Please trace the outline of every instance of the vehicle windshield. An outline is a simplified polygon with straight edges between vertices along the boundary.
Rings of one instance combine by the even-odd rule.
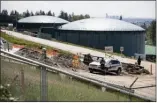
[[[101,62],[102,58],[94,57],[93,56],[93,60],[97,62]],[[105,61],[105,60],[104,59],[104,61]]]

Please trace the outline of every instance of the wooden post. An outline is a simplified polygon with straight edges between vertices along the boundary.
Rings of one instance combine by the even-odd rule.
[[[130,86],[130,90],[131,88],[137,80],[138,78],[137,76],[136,78],[132,83]]]
[[[150,66],[150,74],[152,75],[153,74],[152,71],[152,63]]]

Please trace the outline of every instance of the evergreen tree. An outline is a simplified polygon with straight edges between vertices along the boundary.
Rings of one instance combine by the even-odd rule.
[[[35,14],[36,15],[40,15],[40,12],[37,11]]]
[[[27,10],[25,14],[25,17],[29,17],[30,15],[29,11]]]
[[[64,11],[61,11],[59,17],[60,18],[64,19]]]
[[[8,11],[6,10],[2,10],[1,14],[4,15],[8,16]]]
[[[72,17],[69,13],[68,20],[69,21],[71,22],[72,20]]]
[[[55,16],[55,13],[53,12],[52,16]]]
[[[18,18],[19,16],[19,12],[15,10],[15,14]]]
[[[10,16],[14,16],[15,14],[13,9],[10,13]]]
[[[34,16],[33,12],[31,11],[30,15],[33,16]]]
[[[87,14],[86,13],[85,18],[89,18],[91,17]]]
[[[148,27],[147,34],[148,43],[152,45],[156,45],[156,21],[152,21],[151,25]]]
[[[46,12],[42,11],[42,15],[45,15],[45,13]]]
[[[79,20],[84,19],[84,17],[81,13],[81,15],[79,15]]]
[[[52,15],[51,11],[48,11],[47,15],[52,16]]]
[[[45,15],[45,12],[41,10],[40,9],[40,13],[39,11],[40,15]]]
[[[68,20],[68,15],[66,11],[64,14],[64,18],[62,19]]]
[[[119,20],[122,20],[122,15],[121,15]]]

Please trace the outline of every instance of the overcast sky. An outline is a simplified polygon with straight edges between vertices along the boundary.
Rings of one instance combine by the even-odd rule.
[[[68,14],[74,12],[74,14],[88,14],[92,17],[105,17],[106,13],[108,13],[108,15],[121,15],[124,17],[128,17],[147,18],[155,18],[155,1],[1,1],[1,10],[3,9],[7,9],[9,12],[9,14],[11,10],[16,10],[21,13],[27,10],[32,11],[35,13],[37,11],[42,10],[46,12],[50,10],[52,11],[50,12],[55,12],[56,16],[58,16],[61,10],[68,12]]]

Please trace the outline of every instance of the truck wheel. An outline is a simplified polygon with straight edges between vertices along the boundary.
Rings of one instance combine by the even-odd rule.
[[[89,69],[90,73],[93,73],[93,71],[90,67]]]
[[[120,75],[121,73],[121,68],[118,68],[117,72],[116,70],[117,75]]]
[[[92,69],[91,71],[90,69],[90,73],[93,73]]]
[[[106,74],[106,70],[102,73],[104,73],[105,76]]]
[[[108,70],[107,68],[104,68],[104,72],[105,76]]]

